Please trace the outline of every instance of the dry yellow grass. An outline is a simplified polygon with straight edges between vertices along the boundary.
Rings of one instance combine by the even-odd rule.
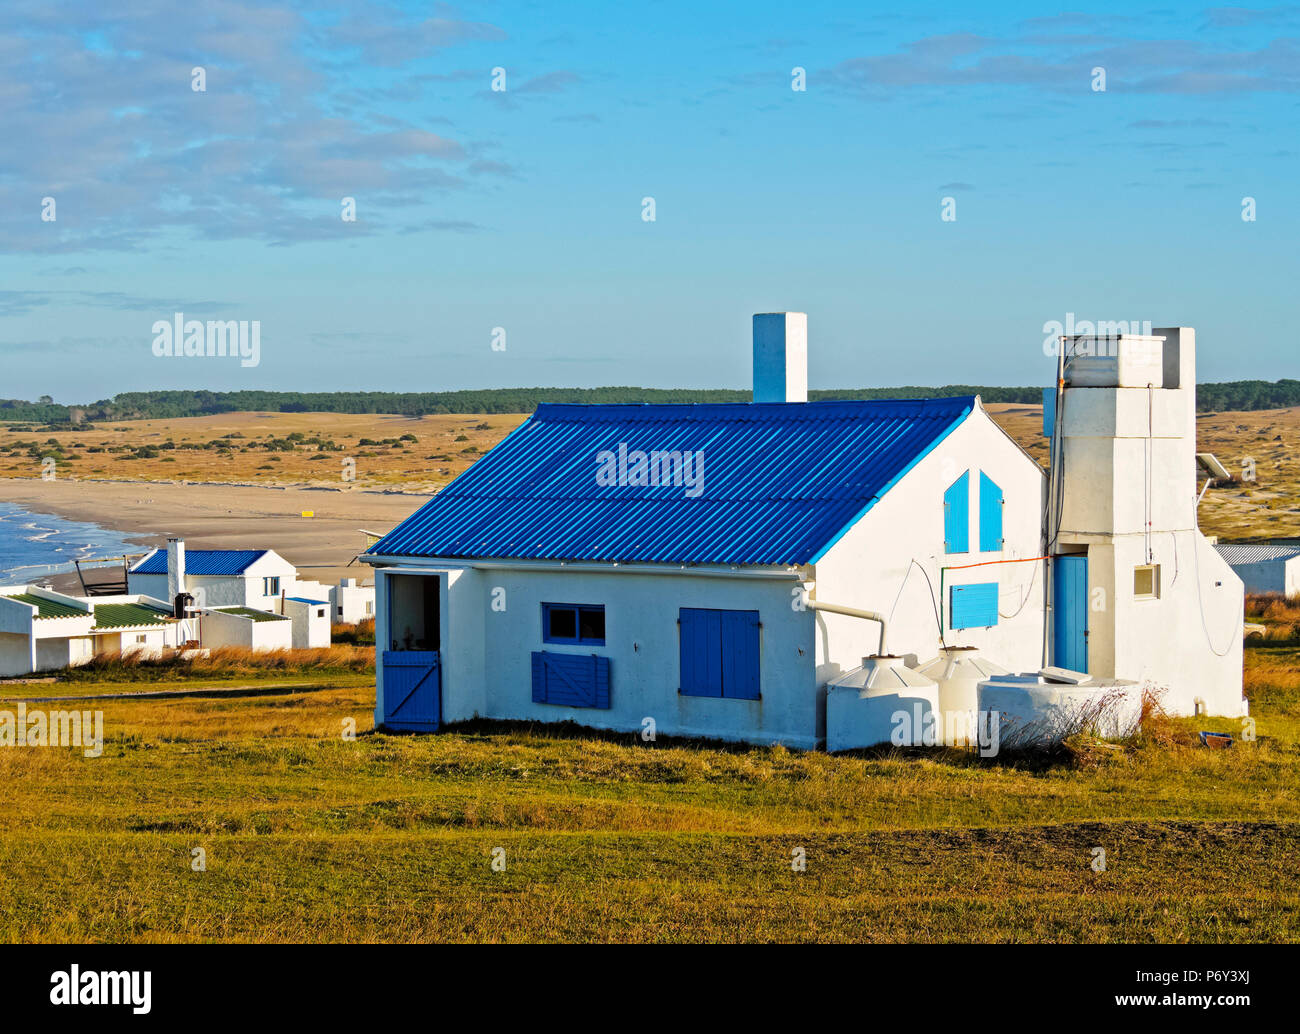
[[[399,485],[411,491],[429,491],[451,480],[525,419],[522,415],[434,415],[419,417],[317,413],[244,413],[200,417],[110,422],[75,431],[44,432],[0,429],[0,476],[40,477],[42,456],[55,455],[59,479],[172,480],[261,483],[271,485],[344,483],[344,460],[353,459],[356,485]]]

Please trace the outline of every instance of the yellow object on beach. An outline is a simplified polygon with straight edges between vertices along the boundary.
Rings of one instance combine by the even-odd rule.
[[[314,511],[309,510],[301,511],[302,517],[314,517]]]

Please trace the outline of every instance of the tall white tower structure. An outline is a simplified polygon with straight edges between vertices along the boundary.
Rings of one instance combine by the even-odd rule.
[[[1045,432],[1051,431],[1052,453],[1047,520],[1048,552],[1053,556],[1050,635],[1052,663],[1103,678],[1135,679],[1163,691],[1164,707],[1177,714],[1244,715],[1242,688],[1244,585],[1197,527],[1195,333],[1192,328],[1161,328],[1148,335],[1065,337],[1058,386],[1045,397]]]

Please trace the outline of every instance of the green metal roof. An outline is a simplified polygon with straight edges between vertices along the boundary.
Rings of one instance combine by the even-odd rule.
[[[256,621],[273,621],[292,620],[288,617],[245,607],[223,607],[214,609],[221,613],[232,614]]]
[[[100,603],[95,606],[96,625],[93,630],[152,625],[161,625],[170,620],[175,620],[169,612],[138,603],[110,604]]]
[[[45,619],[88,616],[87,612],[65,604],[27,593],[8,595],[7,598],[38,607],[36,619]]]

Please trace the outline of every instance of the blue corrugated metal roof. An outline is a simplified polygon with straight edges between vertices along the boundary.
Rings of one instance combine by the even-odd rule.
[[[372,554],[432,557],[552,559],[715,564],[795,564],[813,561],[974,409],[974,397],[944,399],[745,404],[540,405],[532,417],[367,552]],[[621,442],[630,450],[703,452],[703,492],[693,499],[676,486],[598,485],[598,453],[618,450]]]
[[[241,573],[269,551],[263,550],[218,550],[186,549],[185,572],[190,575],[236,575]],[[167,550],[157,549],[133,566],[132,573],[147,574],[167,574]]]

